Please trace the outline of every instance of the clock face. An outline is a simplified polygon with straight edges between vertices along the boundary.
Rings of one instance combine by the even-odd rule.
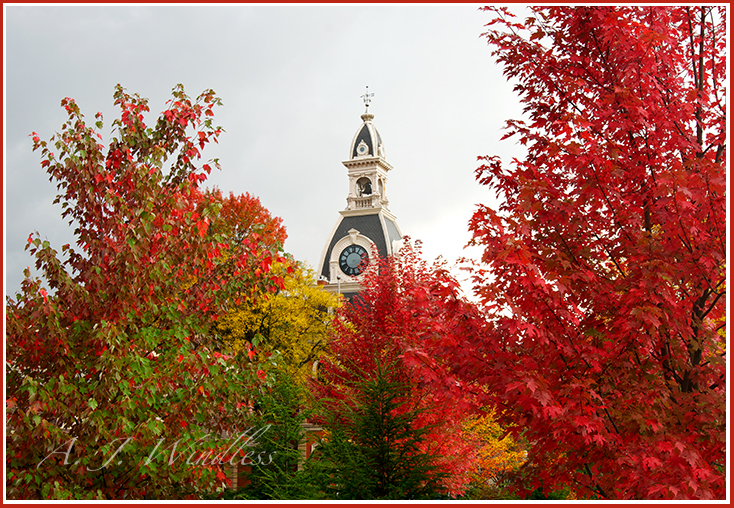
[[[353,244],[344,249],[339,256],[339,265],[343,273],[350,276],[355,276],[361,274],[366,267],[369,261],[369,257],[367,252],[363,247]]]

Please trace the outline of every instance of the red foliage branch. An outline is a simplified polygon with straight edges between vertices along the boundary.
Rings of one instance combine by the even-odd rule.
[[[505,10],[494,8],[487,39],[524,102],[526,120],[508,121],[508,133],[527,147],[527,156],[507,168],[490,156],[476,172],[480,182],[493,188],[503,201],[498,211],[482,205],[470,221],[475,244],[483,246],[485,268],[476,274],[477,292],[493,316],[488,335],[466,341],[474,361],[450,358],[459,373],[489,387],[487,399],[507,410],[503,413],[525,430],[532,444],[527,469],[536,475],[528,488],[570,486],[581,495],[607,499],[722,498],[725,494],[725,361],[725,252],[726,132],[725,103],[725,11],[704,7],[551,8],[532,10],[532,15],[520,23]]]

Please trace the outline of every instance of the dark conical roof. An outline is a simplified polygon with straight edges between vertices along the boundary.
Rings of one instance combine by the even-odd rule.
[[[350,148],[350,153],[349,158],[352,159],[364,157],[384,157],[384,147],[380,136],[372,121],[374,114],[366,113],[361,116],[363,122],[353,139]]]

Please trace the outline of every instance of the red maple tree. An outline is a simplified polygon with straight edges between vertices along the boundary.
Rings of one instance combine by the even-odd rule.
[[[361,292],[342,308],[334,321],[328,353],[319,366],[318,380],[313,386],[313,391],[319,401],[331,401],[332,414],[338,414],[341,403],[353,408],[360,397],[355,391],[363,380],[374,379],[378,369],[391,365],[389,381],[408,385],[410,389],[398,411],[420,410],[413,427],[430,429],[422,440],[421,451],[439,456],[436,471],[446,475],[444,481],[450,495],[459,495],[465,490],[474,470],[477,443],[473,437],[462,429],[462,424],[473,406],[470,392],[451,374],[450,366],[426,354],[426,343],[448,343],[457,339],[452,335],[461,331],[456,321],[473,306],[458,297],[458,284],[443,266],[430,266],[421,258],[419,250],[406,246],[395,256],[382,260],[365,273]]]
[[[233,226],[223,224],[217,200],[198,189],[217,160],[199,164],[202,149],[222,133],[212,124],[213,109],[221,102],[210,89],[192,101],[179,84],[154,126],[146,126],[147,101],[117,86],[113,98],[122,111],[107,149],[94,127],[87,125],[76,103],[68,98],[61,101],[69,118],[49,143],[33,133],[33,147],[43,155],[42,166],[57,183],[64,216],[75,226],[78,249],[64,244],[61,255],[37,234],[29,235],[28,246],[41,276],[32,278],[28,270],[19,293],[6,303],[7,471],[8,498],[128,499],[194,497],[223,483],[222,466],[202,459],[206,452],[221,451],[225,433],[232,439],[247,428],[249,410],[247,399],[252,387],[260,384],[257,365],[244,358],[236,359],[219,352],[212,328],[217,317],[242,298],[267,293],[279,287],[280,282],[270,275],[270,265],[281,260],[279,245],[264,243],[250,231],[238,235],[226,234]],[[96,114],[96,129],[102,129],[102,117]]]
[[[530,442],[525,489],[571,487],[579,496],[605,499],[724,498],[726,486],[726,272],[726,73],[726,12],[722,7],[552,7],[535,9],[522,21],[504,9],[488,9],[492,17],[486,37],[525,106],[526,119],[509,121],[507,134],[527,147],[527,156],[508,167],[492,156],[476,171],[479,181],[495,190],[502,203],[497,210],[481,205],[470,222],[475,244],[482,246],[484,267],[475,274],[477,293],[488,308],[490,327],[466,340],[460,357],[450,356],[455,372],[488,388],[484,399],[500,407]]]
[[[256,196],[252,196],[248,193],[237,195],[231,192],[225,197],[217,187],[206,192],[207,201],[211,201],[221,207],[218,213],[221,219],[217,224],[217,232],[235,241],[255,237],[265,245],[275,248],[283,246],[287,237],[286,229],[280,217],[273,217]]]

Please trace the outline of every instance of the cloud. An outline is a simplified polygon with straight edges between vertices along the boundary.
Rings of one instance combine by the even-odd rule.
[[[19,5],[5,7],[6,34],[5,245],[6,294],[13,294],[20,286],[23,268],[34,263],[23,249],[29,233],[37,230],[57,248],[73,240],[71,232],[59,218],[60,207],[51,204],[57,191],[39,166],[39,155],[32,152],[28,134],[34,130],[47,140],[65,119],[59,103],[64,96],[74,97],[89,119],[99,110],[105,115],[105,137],[116,114],[111,99],[116,82],[150,100],[151,118],[163,109],[172,87],[182,82],[191,96],[212,87],[224,100],[214,120],[226,130],[218,145],[207,149],[207,156],[219,158],[224,168],[209,181],[224,191],[257,195],[273,214],[283,217],[289,236],[285,249],[314,266],[345,201],[348,181],[342,164],[365,107],[360,100],[367,84],[375,95],[370,108],[394,169],[389,175],[388,197],[404,233],[425,241],[427,256],[442,254],[450,260],[463,246],[467,224],[475,203],[490,197],[473,179],[477,155],[499,154],[508,159],[518,151],[511,142],[499,143],[504,120],[521,115],[517,102],[480,36],[486,17],[471,4],[429,5],[380,5],[50,6]]]

